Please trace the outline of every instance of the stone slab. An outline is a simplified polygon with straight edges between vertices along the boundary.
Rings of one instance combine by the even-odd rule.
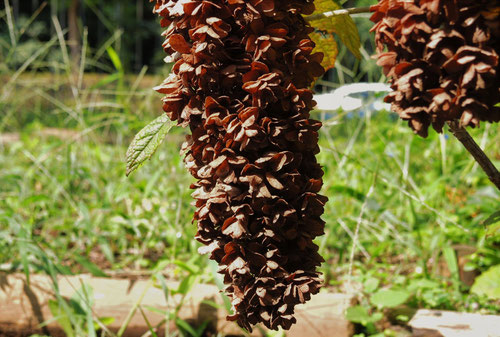
[[[97,278],[85,275],[58,277],[59,294],[68,300],[81,291],[83,283],[92,289],[93,312],[95,317],[114,317],[114,322],[107,327],[114,332],[118,331],[134,306],[139,303],[151,325],[160,327],[157,331],[159,336],[165,336],[165,315],[146,309],[152,307],[166,312],[178,305],[182,299],[181,295],[172,296],[167,303],[162,290],[156,287],[149,280],[137,280]],[[0,334],[7,333],[17,336],[28,335],[32,333],[44,333],[53,337],[64,336],[63,332],[54,320],[48,305],[50,299],[54,299],[53,285],[49,277],[38,275],[31,275],[29,287],[23,274],[10,275],[0,274]],[[353,325],[343,317],[345,310],[353,304],[353,297],[345,294],[334,294],[325,292],[314,296],[310,302],[296,307],[296,315],[298,322],[286,335],[291,337],[316,336],[321,337],[325,336],[346,337],[353,336]],[[185,298],[178,317],[194,325],[199,325],[208,319],[213,330],[227,335],[240,336],[245,334],[235,323],[226,321],[227,312],[223,307],[223,301],[218,288],[212,285],[198,284]],[[124,336],[140,336],[148,331],[148,325],[138,310],[133,316]],[[255,329],[251,336],[264,336],[264,329]],[[167,287],[177,289],[179,282],[168,281]],[[169,327],[171,331],[175,330],[175,322],[170,322]],[[216,303],[220,309],[213,308],[207,301]],[[53,321],[42,329],[40,323]]]
[[[461,313],[448,311],[430,310],[418,310],[414,317],[410,321],[409,326],[413,329],[414,336],[453,337],[500,337],[500,316],[490,315],[483,315],[471,313]]]

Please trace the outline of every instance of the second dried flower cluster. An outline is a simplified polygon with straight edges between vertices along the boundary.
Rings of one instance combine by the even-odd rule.
[[[500,121],[500,109],[496,104],[500,102],[500,70],[499,65],[500,43],[500,0],[382,0],[372,8],[373,14],[371,20],[376,23],[371,31],[375,31],[378,53],[378,64],[384,68],[384,72],[391,80],[394,91],[387,96],[386,101],[392,104],[392,109],[400,115],[421,136],[427,136],[430,124],[440,133],[446,121],[459,120],[461,125],[474,127],[479,125],[480,121],[496,122]]]

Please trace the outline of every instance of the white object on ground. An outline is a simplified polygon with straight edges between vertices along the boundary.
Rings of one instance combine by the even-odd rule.
[[[355,83],[342,86],[335,90],[329,93],[315,95],[313,99],[317,102],[316,109],[334,111],[341,109],[344,111],[350,111],[362,108],[365,104],[362,98],[351,97],[352,94],[361,94],[371,92],[389,92],[392,90],[388,84],[382,83]],[[390,105],[380,100],[376,100],[373,104],[373,109],[377,111],[384,110],[382,109],[390,110]]]
[[[409,325],[413,330],[414,334],[420,336],[427,336],[434,332],[439,336],[448,337],[500,337],[500,316],[475,314],[469,313],[461,313],[448,311],[430,310],[423,310],[418,310],[416,315],[410,320]]]

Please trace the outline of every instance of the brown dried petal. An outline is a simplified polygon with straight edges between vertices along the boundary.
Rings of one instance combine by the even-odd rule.
[[[481,120],[493,122],[499,120],[498,111],[495,107],[499,100],[500,94],[499,58],[500,50],[500,31],[498,3],[484,0],[473,1],[469,0],[380,0],[378,4],[372,7],[373,14],[371,19],[375,24],[372,30],[376,33],[376,42],[378,53],[378,63],[389,77],[394,91],[386,97],[386,101],[391,103],[392,109],[400,115],[419,135],[427,136],[427,129],[431,125],[440,133],[446,121],[460,120],[463,125],[478,126]]]

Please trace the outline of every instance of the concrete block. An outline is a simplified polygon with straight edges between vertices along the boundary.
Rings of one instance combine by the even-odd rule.
[[[461,313],[448,311],[430,310],[418,310],[416,314],[411,320],[409,325],[412,329],[415,336],[451,337],[500,337],[500,316],[490,315],[484,315],[469,313]]]

